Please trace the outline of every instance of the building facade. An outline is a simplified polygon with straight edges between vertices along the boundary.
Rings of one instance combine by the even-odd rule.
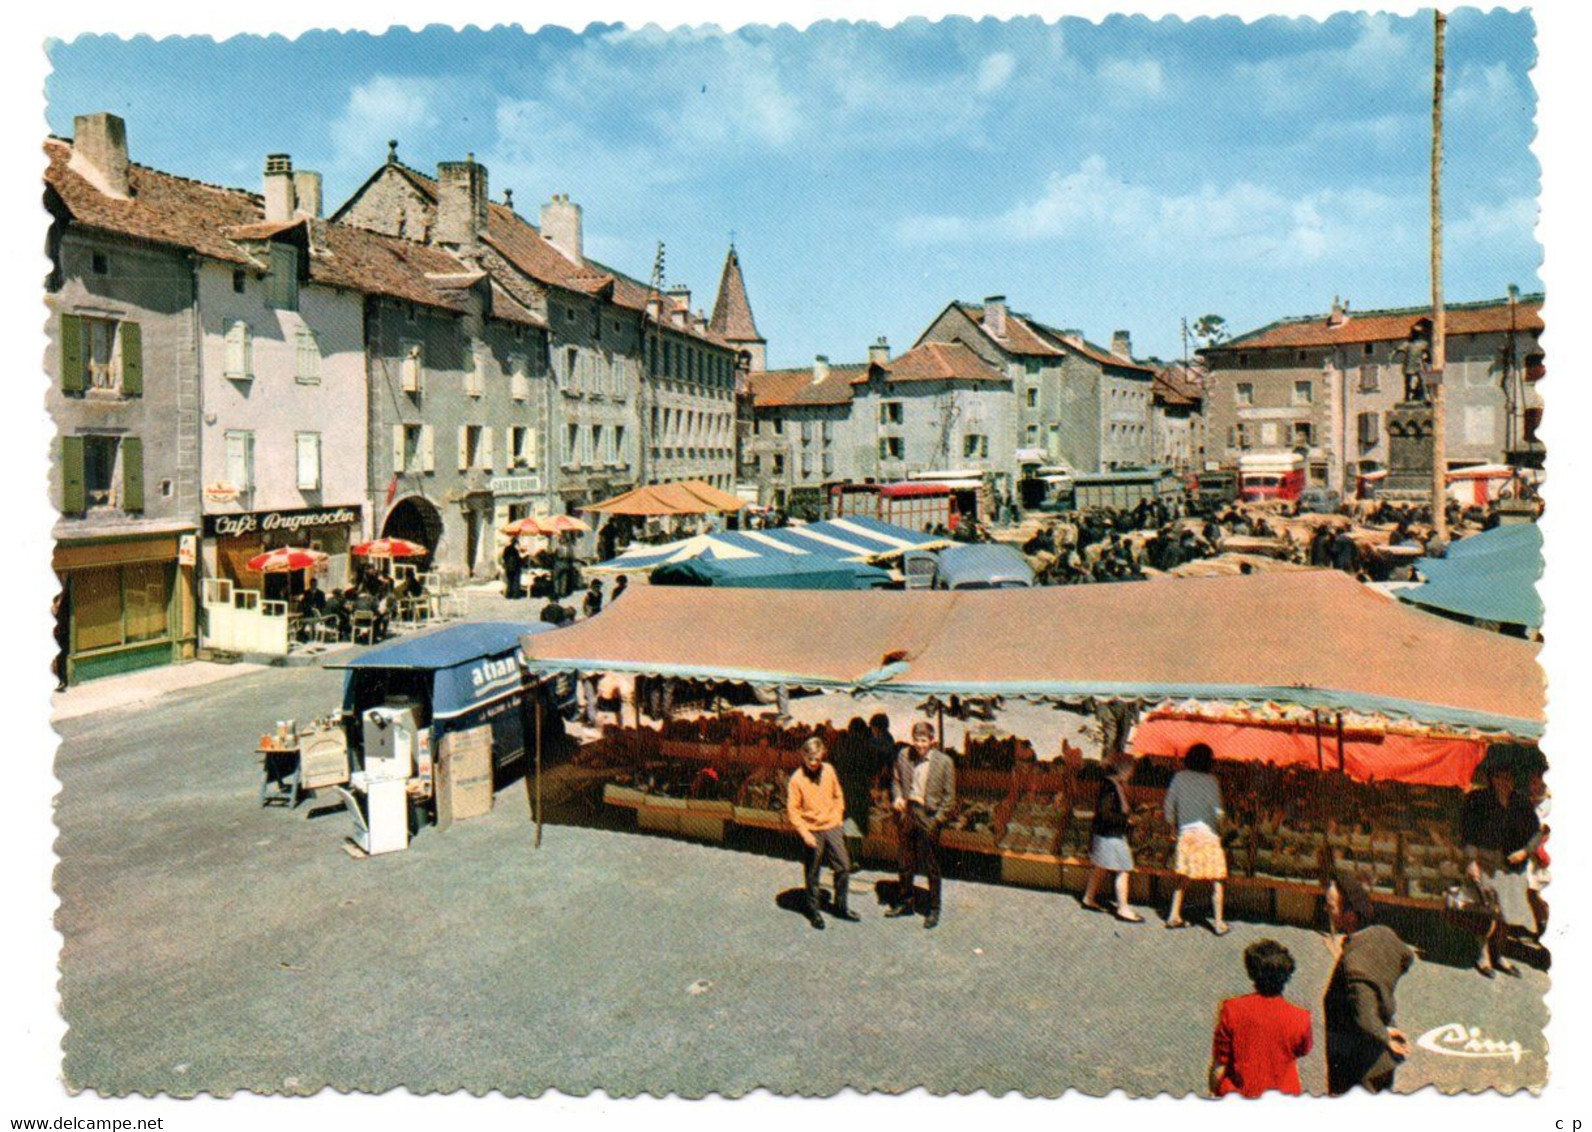
[[[831,366],[827,357],[819,356],[810,368],[752,372],[747,376],[749,428],[743,447],[742,482],[756,487],[757,501],[802,518],[822,518],[827,508],[825,495],[828,485],[865,478],[857,459],[859,450],[853,411],[853,385],[867,380],[868,365]]]
[[[1387,467],[1386,412],[1404,399],[1404,351],[1412,329],[1431,310],[1416,307],[1355,313],[1336,301],[1328,314],[1281,320],[1201,351],[1210,372],[1207,396],[1209,452],[1231,467],[1248,451],[1291,449],[1305,454],[1310,481],[1352,492],[1356,475]],[[1540,295],[1448,305],[1445,386],[1447,459],[1451,467],[1493,462],[1540,463],[1543,455],[1535,434],[1542,410],[1535,384],[1545,371],[1539,338],[1543,327]]]
[[[1174,362],[1157,370],[1153,381],[1151,461],[1183,475],[1205,470],[1206,448],[1203,408],[1203,368]]]

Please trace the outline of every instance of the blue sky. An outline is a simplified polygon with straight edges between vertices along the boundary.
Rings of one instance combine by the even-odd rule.
[[[1237,332],[1285,315],[1323,311],[1339,293],[1360,309],[1425,301],[1431,18],[1345,15],[1327,19],[911,21],[893,28],[846,23],[671,32],[595,25],[585,31],[453,30],[156,40],[85,37],[50,48],[49,126],[70,135],[72,115],[105,108],[126,117],[134,160],[204,180],[257,188],[266,152],[283,152],[326,175],[326,200],[334,207],[382,160],[393,136],[405,161],[424,170],[470,151],[488,166],[494,197],[510,186],[523,215],[558,191],[584,205],[587,253],[645,278],[657,239],[667,241],[670,282],[691,284],[699,306],[710,305],[732,229],[773,365],[859,358],[877,334],[904,349],[948,300],[1004,293],[1014,308],[1105,341],[1115,327],[1131,329],[1138,353],[1178,354],[1180,317],[1218,312]],[[1447,291],[1453,300],[1501,296],[1509,282],[1538,289],[1532,23],[1528,14],[1464,9],[1450,16],[1445,188]]]

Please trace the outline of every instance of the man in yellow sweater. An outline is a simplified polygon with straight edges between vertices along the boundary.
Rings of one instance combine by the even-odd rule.
[[[826,924],[819,911],[819,894],[821,871],[827,858],[833,873],[835,891],[833,913],[839,919],[856,923],[862,917],[848,908],[848,887],[851,864],[844,838],[844,799],[837,773],[826,761],[827,747],[822,739],[815,736],[806,741],[801,750],[801,766],[791,776],[787,790],[787,816],[808,849],[805,871],[807,918],[814,929],[824,930]]]

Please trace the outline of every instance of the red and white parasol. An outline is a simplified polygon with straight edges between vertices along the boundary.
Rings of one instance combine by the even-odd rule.
[[[321,551],[305,548],[286,547],[273,550],[254,557],[247,562],[247,568],[251,571],[263,573],[282,572],[293,572],[312,569],[327,560],[328,555]]]
[[[383,538],[355,545],[351,550],[351,554],[362,557],[375,558],[394,558],[421,557],[428,554],[429,550],[423,545],[399,538]]]

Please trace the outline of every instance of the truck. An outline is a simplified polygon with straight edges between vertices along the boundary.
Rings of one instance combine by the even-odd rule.
[[[1279,501],[1296,502],[1304,488],[1306,478],[1304,457],[1295,451],[1245,453],[1239,459],[1239,498],[1246,502]]]
[[[830,487],[829,518],[861,515],[911,530],[926,531],[938,526],[950,530],[956,527],[960,514],[952,488],[941,483],[909,481],[898,483],[843,483]]]

